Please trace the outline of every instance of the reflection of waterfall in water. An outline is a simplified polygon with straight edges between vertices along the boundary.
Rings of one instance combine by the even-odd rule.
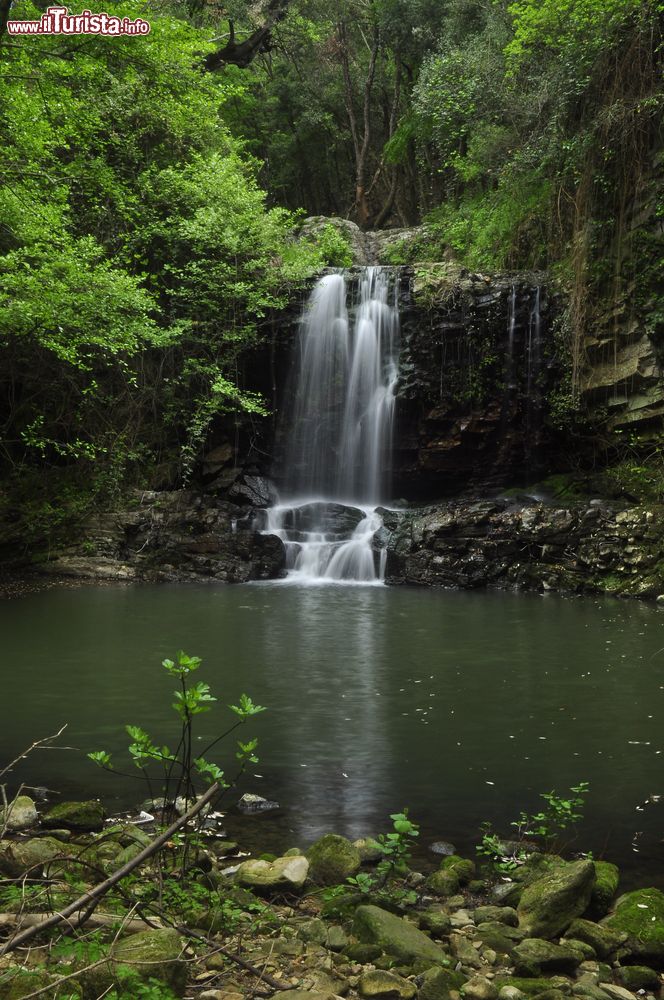
[[[301,324],[294,365],[293,402],[288,415],[284,501],[265,512],[264,531],[281,536],[286,548],[289,579],[308,581],[380,582],[384,577],[384,552],[374,552],[374,537],[383,523],[375,508],[384,497],[391,446],[397,366],[398,334],[397,284],[388,268],[364,268],[351,290],[350,308],[346,274],[327,274],[316,284]]]

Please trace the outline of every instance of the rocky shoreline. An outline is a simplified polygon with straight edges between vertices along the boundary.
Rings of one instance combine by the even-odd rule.
[[[22,794],[0,818],[0,1000],[20,1000],[35,996],[97,1000],[101,997],[230,1000],[289,992],[294,1000],[332,1000],[337,997],[395,1000],[535,1000],[656,1000],[662,988],[664,965],[664,892],[647,887],[619,895],[619,870],[611,863],[582,856],[570,860],[529,847],[511,868],[447,854],[433,871],[415,870],[407,855],[386,871],[391,836],[355,841],[329,833],[305,849],[295,846],[281,857],[248,857],[239,845],[224,838],[220,813],[208,813],[183,860],[176,837],[139,863],[160,830],[149,814],[107,819],[100,802],[65,803],[39,811],[33,800]],[[12,941],[127,864],[136,864],[129,877],[99,904],[48,930],[32,930],[37,946],[13,950]]]
[[[651,600],[664,596],[664,506],[654,505],[631,507],[603,500],[542,501],[527,496],[459,499],[397,510],[381,509],[385,527],[377,535],[376,546],[387,550],[387,583],[469,589],[492,588],[568,594],[605,594]],[[228,583],[278,579],[284,574],[284,548],[278,537],[258,532],[257,511],[269,501],[270,483],[258,476],[244,476],[234,500],[201,491],[135,492],[119,510],[95,515],[81,529],[78,540],[33,569],[35,573],[71,580],[158,582],[200,582],[213,580]]]

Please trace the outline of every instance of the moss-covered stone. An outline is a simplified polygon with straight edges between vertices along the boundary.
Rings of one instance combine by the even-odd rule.
[[[63,802],[51,808],[42,818],[42,825],[48,828],[63,828],[77,831],[92,832],[102,830],[106,813],[100,801],[93,800],[82,802]]]
[[[631,961],[641,961],[658,969],[664,969],[664,893],[654,888],[646,888],[627,893],[618,899],[614,912],[604,919],[602,925],[616,931],[624,932],[629,936],[618,955],[628,957]]]
[[[620,985],[633,992],[641,990],[655,992],[659,991],[662,985],[662,981],[658,972],[648,967],[635,965],[633,966],[627,966],[617,969],[615,974]]]
[[[314,843],[306,854],[310,867],[310,876],[315,883],[322,885],[335,885],[343,883],[347,878],[356,874],[361,864],[360,852],[347,838],[334,834],[327,834]]]
[[[517,975],[537,977],[544,972],[564,972],[571,973],[584,961],[584,956],[568,945],[560,945],[538,938],[527,938],[515,946],[514,951],[515,970]]]
[[[449,914],[444,911],[441,907],[433,907],[433,905],[419,914],[419,925],[422,930],[428,931],[437,937],[442,937],[448,935],[451,929],[451,920]]]
[[[0,843],[0,874],[9,877],[18,877],[28,872],[40,874],[44,866],[55,859],[63,856],[68,850],[61,842],[50,837],[32,838],[27,841],[7,841]]]
[[[571,994],[572,988],[570,981],[562,977],[553,976],[549,978],[517,977],[498,976],[494,981],[499,991],[504,985],[516,988],[527,997],[534,997],[550,989],[558,989],[566,995]]]
[[[588,915],[595,920],[604,917],[609,911],[617,891],[620,875],[618,867],[610,862],[602,861],[595,861],[596,882],[592,892]]]
[[[440,965],[448,964],[449,960],[443,950],[413,924],[381,908],[371,905],[357,907],[353,925],[353,933],[361,942],[378,945],[382,951],[405,962],[410,962],[421,959]]]
[[[6,808],[0,808],[0,830],[5,829],[11,832],[21,831],[29,829],[37,824],[38,818],[35,802],[28,796],[19,794]]]
[[[444,858],[440,865],[440,870],[453,872],[458,878],[459,885],[464,886],[468,884],[475,874],[475,864],[470,860],[456,855],[452,855]]]
[[[426,885],[429,891],[436,896],[445,897],[453,896],[459,889],[460,885],[459,878],[456,872],[441,869],[429,876],[426,881]]]
[[[413,1000],[417,993],[417,988],[414,983],[394,972],[381,970],[375,970],[364,973],[360,978],[358,988],[360,995],[365,998],[384,997],[399,997],[403,1000]]]
[[[245,862],[239,866],[236,877],[239,885],[263,892],[290,890],[300,890],[307,878],[309,867],[308,859],[301,855],[300,857],[279,858],[273,861],[261,860],[252,860]]]
[[[56,985],[61,976],[48,973],[44,970],[28,969],[20,967],[11,967],[0,970],[0,1000],[21,1000],[40,990],[50,989],[41,995],[52,1000],[73,1000],[82,996],[82,987],[74,981],[68,980],[60,986]]]
[[[418,1000],[450,1000],[451,991],[459,991],[466,978],[459,972],[446,969],[432,969],[425,972],[423,976],[423,981],[418,994]]]
[[[514,927],[518,927],[518,916],[515,908],[507,906],[503,907],[494,905],[484,905],[476,908],[474,912],[474,918],[477,925],[489,922],[495,922]]]
[[[123,978],[129,972],[143,980],[156,979],[163,983],[179,997],[184,993],[188,975],[186,962],[183,953],[183,941],[174,929],[144,931],[119,940],[111,949],[106,962],[81,974],[85,1000],[94,1000]]]
[[[367,964],[374,963],[383,954],[381,946],[357,942],[352,942],[345,947],[344,954],[349,960],[361,964]]]
[[[595,867],[592,861],[582,860],[554,868],[525,888],[517,909],[520,927],[530,936],[545,938],[551,938],[560,934],[567,928],[574,918],[579,916],[587,909],[596,880]]]
[[[607,958],[616,952],[627,939],[627,932],[617,931],[603,925],[595,923],[585,919],[574,919],[565,933],[566,937],[573,938],[586,943],[592,947],[598,958]]]

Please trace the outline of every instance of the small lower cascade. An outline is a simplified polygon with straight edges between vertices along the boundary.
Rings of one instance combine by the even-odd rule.
[[[383,522],[378,510],[388,487],[397,368],[398,334],[397,284],[391,268],[367,267],[352,282],[344,272],[329,274],[320,279],[313,291],[301,323],[294,364],[291,408],[286,416],[284,489],[279,503],[263,512],[262,531],[281,537],[286,550],[288,581],[308,582],[382,583],[385,573],[385,554],[375,543]]]

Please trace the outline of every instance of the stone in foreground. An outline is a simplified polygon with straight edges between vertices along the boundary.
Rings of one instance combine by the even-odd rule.
[[[407,963],[422,960],[441,965],[449,964],[449,960],[443,950],[413,924],[379,907],[372,905],[362,905],[356,909],[353,930],[355,936],[363,943],[378,945],[388,954]]]
[[[633,891],[622,896],[617,900],[615,911],[604,920],[602,925],[614,931],[621,931],[628,935],[627,941],[619,953],[619,957],[624,955],[629,958],[631,964],[651,965],[660,970],[664,969],[664,893],[654,888],[647,888]]]
[[[596,879],[595,867],[592,861],[584,860],[557,867],[525,888],[517,908],[519,927],[531,937],[552,938],[565,931],[574,918],[581,916],[588,906]]]
[[[393,972],[379,970],[375,970],[366,973],[360,978],[358,987],[360,995],[365,998],[384,997],[398,997],[402,1000],[411,1000],[417,995],[417,988],[412,982]]]
[[[252,860],[242,863],[239,867],[237,873],[237,880],[240,885],[260,891],[281,890],[298,890],[302,888],[307,877],[309,869],[309,862],[303,855],[279,858],[272,862],[261,860]]]

